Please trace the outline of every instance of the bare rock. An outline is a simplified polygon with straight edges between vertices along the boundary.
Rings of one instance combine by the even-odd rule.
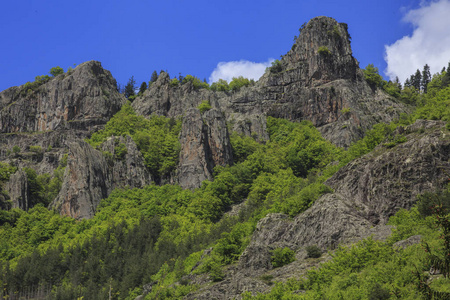
[[[19,208],[26,211],[32,207],[28,182],[28,178],[26,172],[20,169],[10,176],[10,179],[6,185],[6,190],[12,202],[12,208]]]
[[[404,249],[408,247],[413,245],[418,244],[422,241],[422,236],[420,235],[415,235],[410,237],[405,240],[402,240],[395,243],[393,245],[394,248],[400,248]]]
[[[177,176],[180,186],[191,189],[200,187],[202,180],[212,180],[213,176],[213,168],[218,165],[224,166],[228,164],[232,164],[232,154],[231,145],[225,119],[222,113],[214,109],[209,110],[202,115],[199,110],[194,108],[187,111],[183,121],[182,128],[179,139],[181,144],[180,159],[179,165],[177,171]]]
[[[59,211],[62,215],[66,215],[78,219],[90,218],[94,215],[100,200],[106,198],[110,194],[112,186],[112,177],[109,172],[108,165],[104,157],[100,151],[93,149],[90,145],[83,141],[77,141],[69,144],[69,152],[68,161],[61,190],[57,198],[52,202],[51,206]]]
[[[121,137],[111,137],[101,145],[101,149],[111,154],[111,157],[109,163],[110,167],[110,171],[112,174],[112,188],[123,188],[127,186],[131,188],[141,188],[153,182],[151,175],[145,165],[143,156],[138,149],[136,144],[130,136]]]
[[[103,69],[100,63],[95,61],[90,61],[80,65],[75,69],[52,79],[46,83],[36,88],[26,90],[27,86],[14,87],[0,93],[0,132],[5,133],[54,130],[63,127],[86,130],[97,125],[106,123],[120,108],[125,101],[124,97],[118,93],[115,80],[109,71]]]

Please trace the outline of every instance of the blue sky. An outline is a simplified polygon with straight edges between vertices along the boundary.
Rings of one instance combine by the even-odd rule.
[[[167,70],[172,77],[189,74],[208,79],[215,70],[220,73],[219,63],[245,60],[251,62],[267,64],[268,60],[278,58],[290,49],[301,25],[313,17],[323,15],[332,17],[349,25],[354,55],[363,69],[370,62],[380,69],[380,73],[387,78],[384,72],[388,66],[385,59],[386,47],[391,45],[391,66],[408,56],[417,58],[416,48],[425,42],[414,37],[418,30],[434,22],[434,28],[444,21],[432,16],[450,5],[448,0],[431,1],[409,0],[360,0],[338,1],[317,0],[239,1],[131,0],[127,1],[111,0],[47,1],[19,0],[15,1],[4,1],[0,15],[1,48],[0,63],[0,90],[34,80],[35,75],[47,74],[51,67],[60,66],[65,69],[89,60],[100,60],[104,68],[110,70],[119,83],[125,84],[133,74],[138,84],[149,80],[153,70]],[[400,69],[412,68],[411,74],[417,68],[421,68],[424,64],[420,59],[413,61],[419,65],[413,66],[407,61],[396,66],[397,70],[389,70],[390,75],[400,74]],[[435,37],[439,42],[447,36],[447,27]],[[435,63],[444,66],[450,60],[450,56]],[[450,43],[441,47],[441,54],[450,49]],[[227,72],[246,72],[245,66],[236,64],[243,71],[231,70]],[[442,5],[430,11],[432,5]]]

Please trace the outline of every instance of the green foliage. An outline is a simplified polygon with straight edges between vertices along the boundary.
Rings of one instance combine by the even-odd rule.
[[[398,83],[397,83],[390,81],[384,84],[383,85],[383,89],[390,95],[396,98],[400,98],[400,97],[402,90]],[[406,100],[405,98],[405,103],[410,100]],[[407,98],[409,97],[404,97]]]
[[[190,75],[186,75],[183,79],[182,84],[187,84],[185,83],[191,82],[195,90],[196,89],[209,88],[209,84],[200,80],[200,79],[194,76]]]
[[[318,258],[322,256],[322,252],[320,248],[316,245],[311,245],[306,247],[307,255],[308,257],[313,258]]]
[[[141,83],[139,90],[138,95],[142,95],[147,89],[148,87],[146,82],[145,81]]]
[[[225,92],[230,90],[231,89],[227,81],[223,79],[219,79],[218,81],[211,84],[210,89],[214,91],[223,91]]]
[[[320,55],[325,56],[331,55],[331,51],[327,48],[329,47],[324,46],[320,46],[318,49],[318,51],[317,51]]]
[[[231,83],[230,81],[229,88],[233,91],[237,91],[243,87],[247,86],[254,85],[254,80],[250,80],[247,78],[242,77],[244,76],[240,76],[238,77],[233,77]]]
[[[30,146],[29,149],[30,151],[38,154],[42,154],[43,152],[43,150],[41,146],[35,145],[37,146]]]
[[[179,86],[179,80],[176,78],[175,78],[170,81],[170,85],[171,87],[175,87]]]
[[[207,100],[203,100],[198,107],[198,110],[199,108],[201,114],[202,114],[207,111],[211,109],[212,108],[210,102]]]
[[[232,132],[230,136],[230,141],[232,146],[233,154],[233,158],[234,162],[239,163],[245,161],[249,155],[253,154],[257,150],[262,148],[262,145],[257,142],[252,138],[235,132]]]
[[[153,83],[157,81],[158,77],[158,74],[156,70],[154,70],[151,75],[151,80],[150,78],[149,86]]]
[[[124,160],[127,153],[127,149],[125,144],[123,143],[117,143],[114,148],[114,159],[119,160]]]
[[[281,61],[280,61],[278,59],[274,60],[271,64],[271,67],[269,67],[270,72],[276,74],[276,73],[280,73],[282,70],[282,66]]]
[[[285,265],[289,264],[294,261],[295,261],[295,252],[288,247],[284,247],[286,248],[277,248],[272,251],[271,262],[274,268],[281,267]]]
[[[16,154],[20,152],[21,150],[19,146],[15,145],[14,147],[13,145],[12,152]]]
[[[341,113],[344,115],[346,115],[350,113],[351,112],[351,108],[344,107],[346,108],[342,108]]]
[[[130,104],[126,103],[122,108],[106,125],[104,129],[94,134],[88,141],[93,147],[97,147],[111,136],[131,136],[137,145],[144,158],[146,165],[157,182],[162,178],[169,175],[175,168],[177,164],[179,151],[180,147],[178,139],[178,135],[181,129],[181,121],[159,116],[153,116],[149,119],[136,115]],[[126,146],[116,145],[117,152],[116,159],[123,159],[126,152]]]
[[[125,97],[131,101],[134,100],[135,97],[131,99],[129,99],[130,97],[135,96],[136,82],[134,79],[134,76],[131,76],[127,83],[125,87],[124,93]]]
[[[16,172],[17,168],[10,164],[4,163],[5,162],[0,162],[0,183],[9,180],[10,176]]]
[[[383,79],[380,74],[379,76],[378,70],[373,64],[369,64],[363,71],[365,80],[367,81],[370,86],[374,88],[381,87],[382,87],[383,81]]]
[[[61,74],[64,74],[64,72],[63,68],[62,68],[58,66],[56,67],[51,68],[49,73],[54,77],[55,77]]]
[[[435,211],[436,206],[441,205],[441,209],[448,213],[450,212],[450,189],[445,191],[441,191],[436,193],[427,192],[418,196],[418,203],[417,205],[419,213],[423,217],[431,216]]]

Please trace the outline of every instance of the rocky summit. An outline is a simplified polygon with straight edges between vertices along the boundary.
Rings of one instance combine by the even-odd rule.
[[[444,197],[450,171],[450,132],[445,107],[448,100],[445,71],[436,77],[439,82],[429,86],[429,93],[409,87],[403,89],[421,99],[416,108],[384,88],[391,83],[377,84],[369,80],[353,55],[347,25],[328,17],[316,17],[303,25],[291,49],[271,66],[257,82],[248,81],[240,87],[213,87],[188,74],[182,82],[162,71],[145,90],[127,100],[110,72],[103,68],[100,62],[90,61],[55,76],[38,76],[35,81],[0,92],[0,223],[5,236],[11,236],[11,245],[0,239],[0,252],[6,259],[0,261],[0,270],[5,270],[4,293],[0,297],[23,292],[19,277],[27,278],[25,289],[50,296],[105,298],[108,290],[110,299],[148,299],[162,295],[188,299],[249,299],[259,293],[269,293],[276,281],[280,290],[291,279],[307,278],[309,270],[333,259],[327,252],[366,239],[385,242],[396,231],[396,255],[420,242],[420,235],[410,230],[408,236],[388,221],[399,212],[419,213],[416,200],[432,193]],[[33,278],[30,271],[23,276],[14,272],[27,269],[28,260],[40,259],[57,263],[62,274]],[[54,226],[40,235],[40,229],[22,229],[28,221],[30,226]],[[290,296],[306,295],[308,287],[304,282]],[[52,221],[38,223],[36,214],[45,214]],[[27,238],[13,238],[12,230],[19,229]],[[318,255],[316,260],[310,252],[312,246]],[[401,286],[394,292],[400,295]]]

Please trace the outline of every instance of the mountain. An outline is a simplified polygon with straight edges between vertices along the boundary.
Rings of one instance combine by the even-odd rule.
[[[0,92],[0,231],[4,237],[0,241],[0,269],[5,273],[0,282],[8,295],[34,289],[36,293],[63,299],[78,297],[128,299],[162,296],[192,299],[240,299],[246,293],[269,293],[274,280],[282,283],[306,274],[311,268],[332,259],[328,254],[317,260],[308,259],[308,247],[314,247],[319,254],[369,238],[385,242],[396,229],[387,222],[400,211],[413,209],[421,195],[445,189],[450,168],[449,112],[447,107],[450,91],[443,83],[446,73],[439,74],[427,94],[413,91],[422,101],[421,107],[416,108],[387,93],[383,87],[367,80],[352,53],[347,25],[327,17],[316,17],[303,25],[292,48],[269,67],[259,81],[246,83],[236,88],[212,88],[190,75],[180,82],[165,72],[131,103],[119,92],[115,79],[99,62],[89,61],[57,76],[38,76],[35,81]],[[285,251],[283,263],[274,263],[275,251]]]

